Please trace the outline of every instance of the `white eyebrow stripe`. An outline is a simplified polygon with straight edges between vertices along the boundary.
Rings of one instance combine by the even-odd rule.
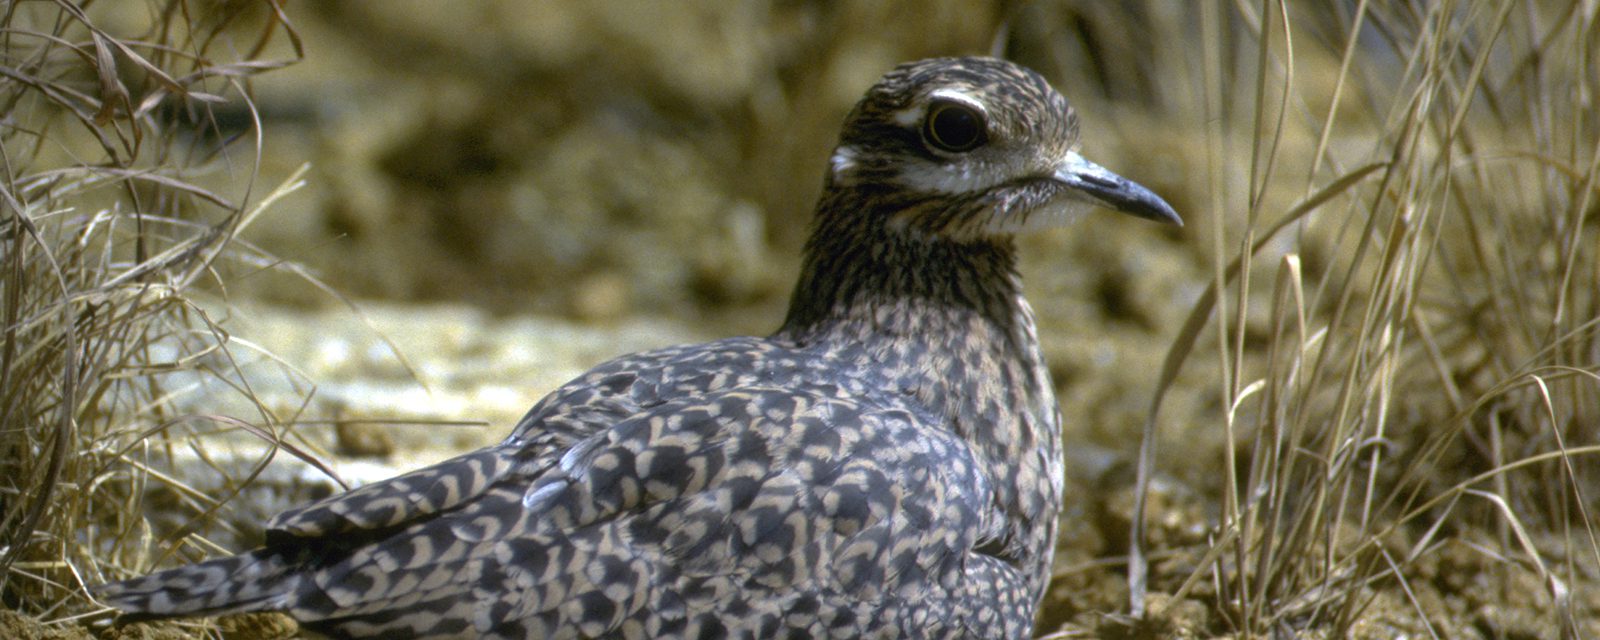
[[[917,125],[927,112],[927,105],[936,100],[958,102],[972,108],[984,116],[985,123],[988,118],[988,113],[982,102],[970,94],[966,92],[951,88],[940,88],[928,93],[928,99],[915,102],[910,106],[895,113],[892,119],[898,125],[908,128]]]
[[[919,103],[900,110],[894,114],[893,121],[900,126],[909,129],[914,127],[922,118],[925,112],[925,105]]]
[[[987,116],[987,110],[981,102],[968,93],[958,90],[950,88],[942,88],[932,91],[929,95],[930,99],[945,100],[959,102],[968,106]]]

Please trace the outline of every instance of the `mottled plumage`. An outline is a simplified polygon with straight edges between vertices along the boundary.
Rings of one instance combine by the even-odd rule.
[[[963,57],[903,64],[879,81],[849,115],[830,165],[798,284],[783,328],[769,338],[735,338],[626,356],[601,365],[540,401],[501,444],[282,514],[271,522],[263,549],[100,587],[98,597],[138,618],[283,609],[307,628],[336,637],[579,638],[834,637],[1026,638],[1048,578],[1062,487],[1059,413],[1015,269],[1014,232],[1057,224],[1093,203],[1172,223],[1179,219],[1159,197],[1077,156],[1077,118],[1064,100],[1039,75],[1004,61]]]

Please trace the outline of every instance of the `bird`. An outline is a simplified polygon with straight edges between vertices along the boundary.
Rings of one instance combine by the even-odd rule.
[[[905,62],[884,74],[849,112],[827,166],[788,311],[776,333],[638,352],[600,364],[543,398],[495,445],[281,513],[268,521],[264,547],[97,587],[93,594],[128,620],[282,610],[311,632],[334,638],[1026,638],[1047,586],[1063,493],[1062,418],[1017,268],[1016,235],[1065,224],[1097,206],[1172,225],[1182,220],[1161,196],[1081,156],[1078,115],[1041,74],[990,56]]]

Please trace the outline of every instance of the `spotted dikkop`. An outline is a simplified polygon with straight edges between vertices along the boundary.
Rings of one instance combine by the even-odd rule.
[[[1154,193],[1079,156],[1076,113],[1040,75],[1004,60],[956,57],[903,64],[884,75],[849,113],[829,165],[787,317],[776,333],[635,353],[600,365],[538,402],[500,444],[283,513],[271,520],[262,549],[98,587],[97,597],[135,619],[279,610],[312,631],[336,638],[1026,638],[1047,584],[1063,488],[1060,415],[1016,269],[1015,233],[1062,224],[1095,205],[1162,222],[1180,223],[1176,212]]]

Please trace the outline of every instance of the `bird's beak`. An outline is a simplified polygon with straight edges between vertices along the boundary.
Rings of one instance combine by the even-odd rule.
[[[1118,211],[1154,221],[1179,225],[1183,224],[1181,218],[1168,203],[1147,188],[1112,172],[1084,158],[1073,150],[1055,167],[1054,178],[1097,203]]]

